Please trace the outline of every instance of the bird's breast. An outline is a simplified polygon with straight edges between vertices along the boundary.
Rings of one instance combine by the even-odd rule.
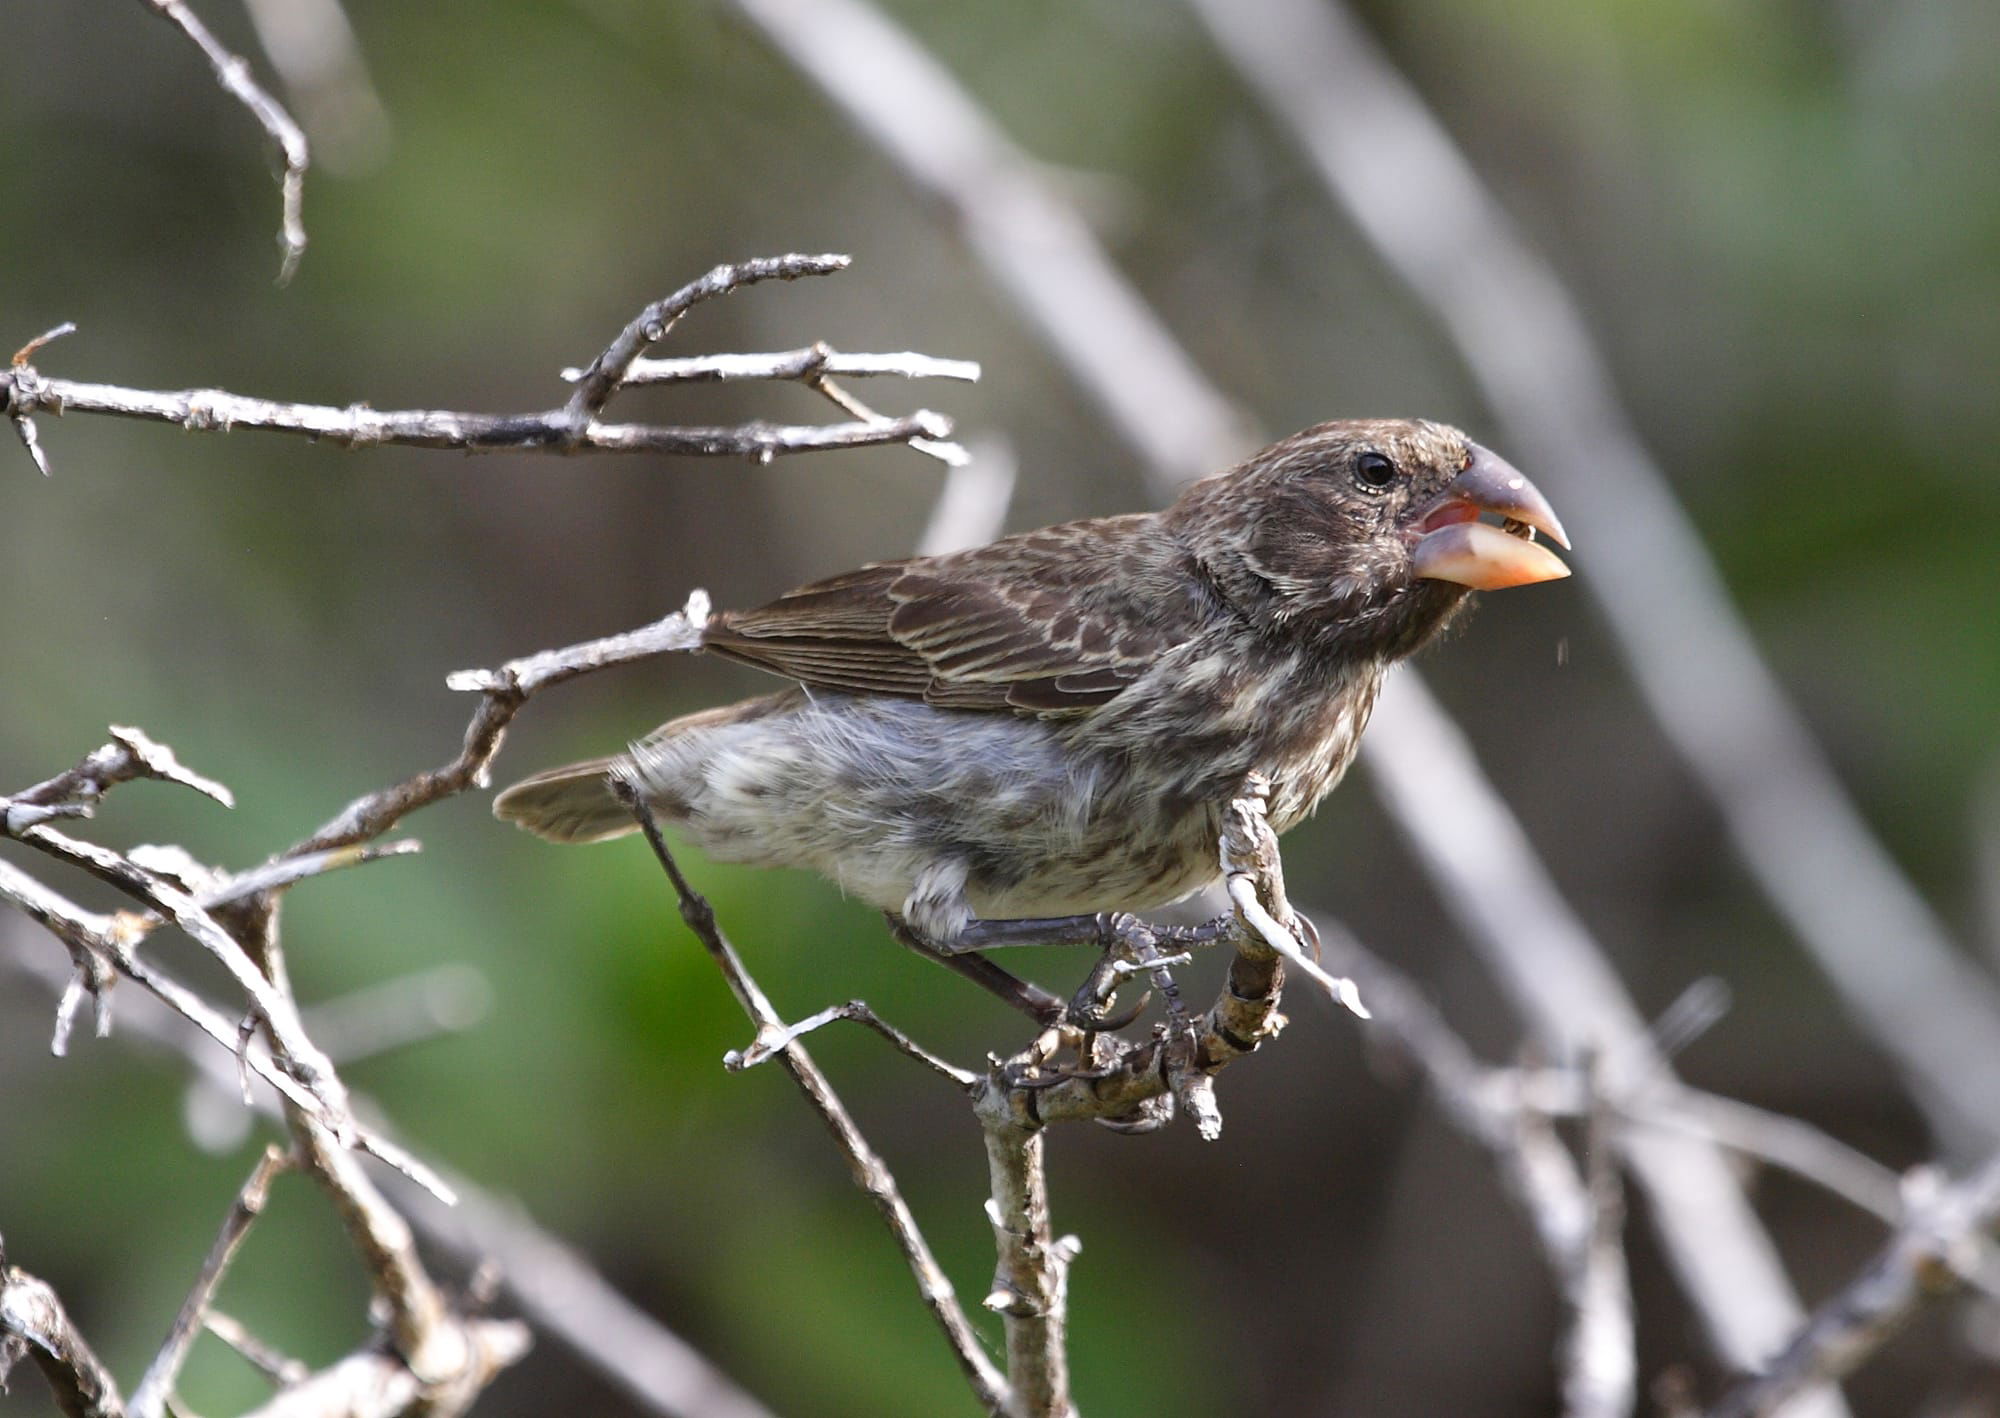
[[[1273,697],[1255,767],[1271,781],[1269,819],[1280,834],[1304,819],[1341,780],[1354,758],[1380,688],[1383,673],[1381,665],[1367,662],[1323,675],[1301,675],[1294,680],[1289,693]]]

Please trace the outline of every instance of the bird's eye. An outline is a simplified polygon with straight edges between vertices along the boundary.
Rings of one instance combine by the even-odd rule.
[[[1364,490],[1379,491],[1386,489],[1394,480],[1396,475],[1395,465],[1390,458],[1380,452],[1370,451],[1361,454],[1356,460],[1354,467],[1356,480]]]

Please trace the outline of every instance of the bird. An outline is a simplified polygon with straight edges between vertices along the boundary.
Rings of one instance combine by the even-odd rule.
[[[1269,781],[1268,822],[1280,834],[1308,816],[1352,763],[1387,669],[1432,642],[1475,593],[1558,579],[1570,571],[1536,536],[1570,545],[1551,505],[1522,473],[1456,428],[1427,420],[1358,419],[1321,423],[1271,444],[1233,468],[1190,484],[1165,510],[1061,523],[955,553],[877,562],[708,619],[700,648],[793,682],[776,692],[674,718],[620,753],[534,774],[496,796],[494,815],[556,842],[617,838],[638,826],[621,784],[716,860],[812,870],[885,913],[907,942],[947,958],[1002,944],[1086,938],[1090,922],[1156,910],[1218,882],[1222,815],[1253,770]]]

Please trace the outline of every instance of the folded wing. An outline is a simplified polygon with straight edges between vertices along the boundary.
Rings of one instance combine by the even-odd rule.
[[[758,609],[722,614],[711,621],[703,643],[719,654],[818,687],[919,699],[943,707],[1054,715],[1087,711],[1115,697],[1166,652],[1196,634],[1216,610],[1184,549],[1149,514],[1065,524],[947,556],[882,563],[799,588]]]

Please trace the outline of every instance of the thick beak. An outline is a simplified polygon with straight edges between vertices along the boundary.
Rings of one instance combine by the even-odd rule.
[[[1551,506],[1524,475],[1489,450],[1470,443],[1470,459],[1464,470],[1449,484],[1418,522],[1419,539],[1412,550],[1413,571],[1420,578],[1448,581],[1479,590],[1493,590],[1567,577],[1571,571],[1552,553],[1533,539],[1538,530],[1567,550],[1570,544]],[[1483,513],[1503,518],[1502,528],[1478,520]]]

